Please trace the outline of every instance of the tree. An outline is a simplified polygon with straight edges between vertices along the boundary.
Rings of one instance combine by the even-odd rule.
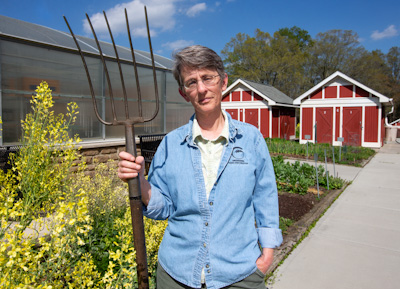
[[[263,82],[265,80],[264,73],[269,53],[268,43],[270,40],[270,35],[257,30],[256,33],[256,37],[251,37],[247,34],[239,33],[227,43],[222,51],[222,55],[224,56],[224,62],[226,65],[226,69],[232,80],[239,78],[243,78],[259,82]]]
[[[302,48],[311,43],[307,31],[294,27],[290,29],[287,28],[282,30],[283,36],[278,30],[272,37],[267,33],[257,29],[254,37],[240,33],[228,43],[225,46],[222,53],[228,72],[232,79],[242,78],[273,86],[290,96],[296,97],[306,83],[303,71],[305,60],[308,55]]]
[[[349,76],[357,80],[367,86],[385,95],[389,93],[388,89],[389,79],[389,69],[385,61],[386,55],[379,50],[375,50],[370,52],[366,51],[359,55],[357,59],[355,59],[348,73]]]
[[[270,62],[270,76],[267,82],[270,84],[293,98],[298,96],[303,89],[307,81],[306,81],[303,68],[308,54],[301,50],[301,47],[297,41],[297,40],[286,36],[282,36],[279,32],[275,32],[270,44],[271,53]]]
[[[357,33],[350,30],[331,30],[324,33],[317,34],[315,42],[310,50],[311,56],[311,61],[307,64],[309,65],[308,70],[310,73],[309,77],[318,82],[326,78],[330,75],[337,71],[340,71],[346,74],[352,74],[351,72],[354,64],[357,60],[358,56],[363,54],[365,50],[359,43]]]
[[[393,101],[395,109],[391,120],[395,120],[400,118],[400,47],[392,47],[386,56],[386,60],[389,71],[389,97],[393,98]]]
[[[308,31],[302,29],[296,26],[294,26],[290,28],[282,28],[278,30],[278,32],[281,36],[285,36],[289,38],[290,39],[295,40],[299,47],[301,51],[305,51],[314,44],[314,42],[308,32]]]
[[[395,82],[399,83],[400,81],[400,47],[391,47],[386,57],[386,59],[390,72],[391,79]]]

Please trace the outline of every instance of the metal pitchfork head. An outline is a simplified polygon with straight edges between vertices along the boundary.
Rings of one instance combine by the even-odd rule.
[[[133,48],[127,12],[125,8],[125,14],[127,29],[132,57],[136,82],[138,98],[138,116],[133,117],[129,115],[128,102],[124,79],[119,56],[105,11],[103,12],[112,42],[119,70],[125,106],[125,120],[118,120],[116,113],[112,87],[108,71],[102,50],[92,24],[88,15],[86,14],[87,19],[95,39],[99,52],[105,73],[108,85],[113,118],[112,122],[105,121],[100,115],[98,111],[95,95],[91,79],[84,55],[74,34],[65,16],[64,19],[74,40],[81,57],[86,73],[90,88],[94,109],[97,117],[101,123],[112,126],[121,125],[125,125],[126,151],[137,157],[134,128],[134,124],[148,122],[152,120],[157,116],[159,109],[159,103],[157,83],[153,52],[151,42],[149,26],[146,7],[144,7],[145,13],[148,38],[151,56],[154,82],[156,104],[156,108],[152,117],[145,119],[143,116],[141,94],[137,69],[137,65]],[[147,264],[142,207],[141,196],[140,183],[138,178],[128,180],[129,194],[133,232],[134,241],[134,245],[136,252],[136,256],[138,283],[140,289],[149,288]]]

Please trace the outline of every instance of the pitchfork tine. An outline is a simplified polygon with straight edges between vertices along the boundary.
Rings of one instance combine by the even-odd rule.
[[[128,103],[126,90],[123,75],[120,60],[117,49],[108,20],[105,12],[103,11],[104,16],[108,29],[112,42],[116,57],[119,70],[122,88],[124,97],[125,113],[126,119],[129,119]],[[115,112],[116,111],[113,111],[113,115]]]
[[[136,83],[138,99],[139,116],[143,118],[142,107],[141,91],[140,89],[139,78],[138,73],[136,60],[132,43],[130,28],[129,23],[128,16],[126,8],[124,9],[125,13],[126,23],[130,46],[132,58],[134,66],[134,71]],[[156,95],[157,99],[158,101],[158,97]]]
[[[72,37],[76,45],[82,60],[88,80],[94,108],[96,116],[99,120],[102,123],[106,125],[112,125],[112,123],[104,121],[101,117],[98,111],[97,106],[94,90],[91,79],[90,75],[84,56],[79,44],[67,20],[65,16],[63,16],[64,19],[68,27]]]
[[[151,56],[153,72],[153,76],[155,91],[156,105],[156,109],[154,115],[150,118],[145,120],[145,122],[151,121],[152,120],[157,116],[159,109],[159,105],[158,88],[156,76],[155,65],[154,56],[151,41],[149,25],[147,11],[147,9],[145,5],[144,7],[146,19],[146,24],[147,28],[149,45]]]
[[[113,123],[116,124],[117,120],[116,116],[114,100],[112,87],[111,82],[108,71],[107,67],[102,50],[96,34],[92,24],[88,15],[87,13],[86,15],[87,19],[90,26],[97,45],[101,59],[106,77],[109,89],[109,93],[111,102],[112,111],[113,119]]]

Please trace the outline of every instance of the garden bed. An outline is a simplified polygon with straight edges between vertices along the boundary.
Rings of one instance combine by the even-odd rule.
[[[318,158],[321,162],[326,158],[329,163],[333,163],[333,158],[335,159],[335,163],[349,165],[358,167],[362,167],[367,163],[369,159],[375,155],[376,150],[370,148],[355,146],[348,146],[346,145],[342,147],[336,146],[331,146],[330,144],[322,143],[315,144],[311,143],[307,145],[298,143],[299,142],[280,139],[271,139],[267,138],[266,141],[271,156],[282,156],[286,158],[300,159],[305,160],[314,160],[314,154],[318,154]]]

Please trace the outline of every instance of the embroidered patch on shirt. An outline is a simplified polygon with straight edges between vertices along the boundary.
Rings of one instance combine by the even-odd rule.
[[[243,149],[244,148],[238,147],[234,147],[232,152],[231,157],[229,161],[229,164],[237,164],[241,165],[248,164],[247,159],[246,161],[245,153]]]

